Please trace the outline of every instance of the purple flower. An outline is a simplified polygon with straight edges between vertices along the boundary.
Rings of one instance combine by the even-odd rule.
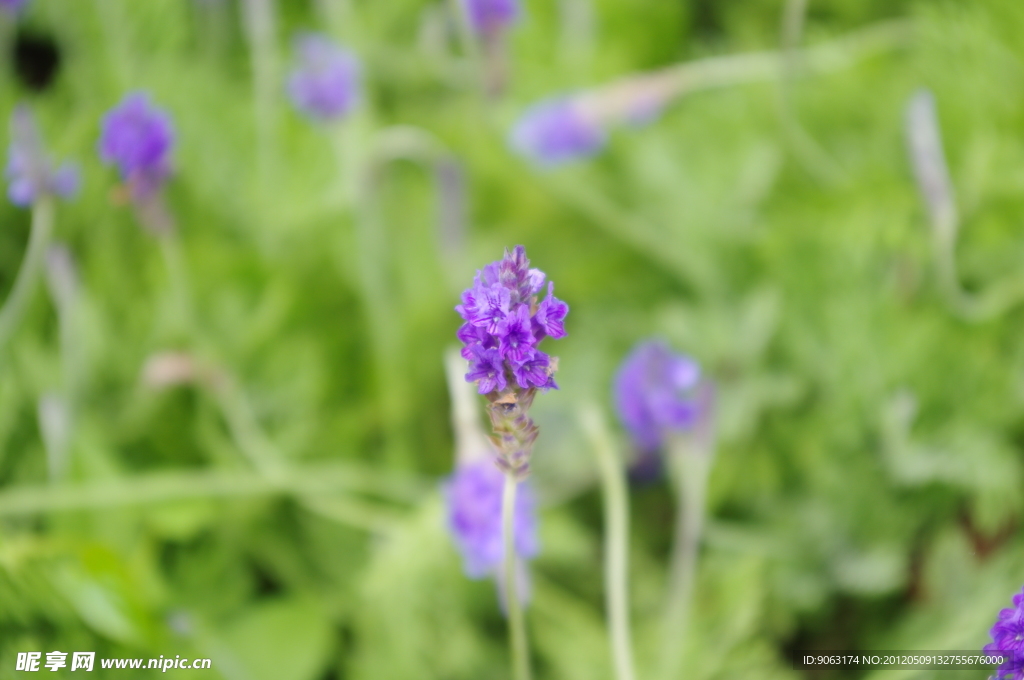
[[[480,394],[486,394],[491,392],[504,390],[507,384],[505,373],[505,366],[501,355],[497,349],[484,349],[480,344],[469,345],[470,361],[469,371],[466,375],[467,382],[478,382],[478,390]]]
[[[563,322],[569,306],[553,296],[553,286],[549,284],[547,297],[538,305],[536,296],[541,290],[546,277],[539,269],[530,269],[524,246],[518,246],[510,251],[506,250],[503,259],[489,264],[476,274],[472,287],[462,294],[462,303],[454,308],[466,322],[459,329],[456,336],[465,344],[461,354],[471,362],[467,380],[472,382],[479,381],[478,389],[482,395],[503,390],[513,382],[524,390],[558,388],[552,377],[555,363],[545,354],[536,350],[536,345],[545,337],[561,338],[566,335]]]
[[[317,121],[330,121],[346,116],[360,101],[360,65],[357,58],[325,36],[318,34],[302,34],[295,39],[294,48],[298,58],[298,65],[293,71],[287,83],[287,90],[295,106],[306,115]]]
[[[463,7],[471,27],[476,33],[485,35],[494,33],[510,26],[518,19],[520,12],[520,0],[462,0]]]
[[[79,185],[79,173],[75,166],[65,162],[54,171],[52,162],[46,153],[33,116],[26,106],[18,106],[13,113],[11,121],[11,142],[5,174],[8,183],[8,197],[13,204],[24,207],[30,206],[41,195],[50,194],[69,199],[76,193]]]
[[[531,348],[528,352],[524,353],[524,359],[519,362],[513,361],[511,365],[514,378],[519,386],[525,390],[532,387],[543,388],[557,388],[550,370],[550,357],[543,352]]]
[[[488,457],[460,465],[445,485],[445,491],[449,528],[463,557],[466,574],[472,578],[481,578],[499,572],[504,554],[502,535],[501,512],[504,475]],[[514,512],[514,537],[516,554],[519,558],[530,559],[538,553],[538,545],[532,488],[526,483],[521,483],[518,490]]]
[[[521,362],[525,360],[527,351],[531,350],[537,341],[534,336],[529,308],[523,303],[513,312],[508,313],[504,319],[497,325],[497,333],[501,355],[513,362]]]
[[[156,194],[171,172],[170,152],[174,142],[174,133],[169,114],[152,105],[147,94],[135,91],[127,96],[104,116],[99,144],[100,159],[108,164],[116,165],[123,180],[128,185],[133,199],[142,201]]]
[[[995,677],[1001,680],[1007,679],[1016,680],[1024,680],[1024,589],[1016,594],[1012,597],[1013,608],[1003,608],[999,613],[998,618],[990,632],[993,642],[985,646],[982,650],[987,654],[1001,653],[1008,658],[998,669]]]
[[[687,429],[693,426],[702,410],[697,388],[700,377],[699,365],[687,356],[673,354],[664,343],[655,340],[640,343],[624,361],[614,380],[614,395],[616,407],[620,418],[641,451],[652,451],[661,448],[666,434]]]
[[[567,335],[564,326],[564,319],[568,312],[568,306],[562,301],[553,296],[553,282],[548,283],[548,294],[538,307],[534,320],[535,324],[548,336],[554,339],[559,339]]]
[[[512,130],[510,141],[512,148],[521,155],[544,167],[551,167],[570,161],[591,156],[601,150],[606,142],[606,133],[595,121],[589,120],[575,101],[568,97],[539,103],[526,111]]]
[[[28,0],[0,0],[0,11],[4,11],[10,15],[16,15],[22,11],[27,4]]]

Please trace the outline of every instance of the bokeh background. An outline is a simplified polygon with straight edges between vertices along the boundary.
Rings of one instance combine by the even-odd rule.
[[[1018,0],[810,0],[798,45],[816,45],[886,20],[909,21],[909,40],[832,72],[784,76],[682,96],[645,124],[616,129],[600,156],[552,169],[538,168],[509,149],[508,131],[522,111],[538,100],[697,58],[780,48],[786,7],[780,0],[531,0],[507,37],[508,87],[497,99],[481,93],[478,57],[458,29],[457,4],[437,1],[32,0],[17,20],[4,16],[0,119],[28,101],[53,154],[81,164],[83,190],[57,208],[55,234],[74,258],[72,305],[58,313],[52,288],[41,283],[17,332],[0,355],[0,678],[13,677],[17,651],[93,650],[106,657],[210,656],[211,671],[168,671],[168,676],[244,679],[507,678],[506,630],[492,582],[467,580],[445,525],[440,484],[454,460],[443,356],[460,322],[453,308],[475,270],[520,243],[570,306],[567,338],[547,348],[560,357],[559,390],[539,396],[534,408],[542,433],[534,455],[541,542],[528,618],[538,678],[611,678],[603,610],[601,501],[595,464],[576,413],[591,400],[615,423],[609,387],[616,366],[636,341],[655,335],[698,359],[719,387],[719,437],[686,656],[686,678],[888,677],[878,671],[794,671],[787,655],[795,649],[980,649],[997,612],[1024,583],[1022,464],[1024,431],[1024,307],[1011,300],[985,319],[966,317],[943,291],[927,207],[917,189],[905,139],[906,103],[922,86],[932,90],[962,222],[954,256],[964,295],[979,295],[1019,275],[1024,252],[1024,7]],[[95,152],[102,114],[136,89],[172,115],[177,139],[166,201],[176,223],[177,251],[141,227]],[[662,480],[631,486],[630,587],[640,676],[654,663],[673,514],[672,497]],[[356,113],[333,125],[315,124],[293,110],[283,92],[297,31],[325,32],[361,57],[364,100]],[[0,300],[6,297],[26,251],[31,213],[0,203]],[[69,417],[46,417],[55,399]]]

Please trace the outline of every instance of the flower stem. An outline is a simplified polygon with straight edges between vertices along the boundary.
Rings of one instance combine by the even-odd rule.
[[[706,486],[711,457],[707,452],[689,449],[681,439],[670,447],[669,468],[673,490],[676,496],[676,508],[675,529],[670,565],[668,598],[664,616],[661,671],[660,677],[664,680],[674,680],[678,675],[683,654],[688,615],[695,576],[698,552],[704,522]]]
[[[579,415],[585,433],[590,439],[602,478],[606,534],[604,555],[605,565],[606,604],[613,661],[617,680],[634,680],[635,676],[629,620],[628,593],[628,519],[629,511],[627,489],[621,460],[614,449],[611,437],[597,408],[589,404]]]
[[[503,496],[502,513],[504,552],[504,574],[505,602],[508,614],[513,674],[513,680],[530,680],[531,676],[529,658],[528,641],[526,635],[524,614],[517,590],[515,545],[514,536],[514,512],[518,482],[514,473],[506,473]]]
[[[54,206],[52,198],[44,196],[38,199],[33,207],[30,235],[26,254],[9,296],[0,311],[0,352],[9,341],[22,317],[38,282],[46,250],[52,234],[54,215]]]

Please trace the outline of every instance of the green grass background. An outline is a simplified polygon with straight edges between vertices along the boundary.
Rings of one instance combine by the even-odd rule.
[[[617,130],[599,158],[542,172],[510,153],[505,138],[518,113],[538,99],[688,59],[779,47],[780,1],[530,0],[509,39],[510,87],[503,100],[485,102],[446,3],[415,0],[277,1],[265,135],[260,136],[242,5],[224,0],[31,0],[20,29],[54,37],[63,58],[56,82],[42,93],[21,86],[6,56],[0,82],[0,119],[22,100],[32,104],[53,154],[80,162],[85,183],[77,199],[57,207],[56,235],[76,257],[81,293],[67,343],[43,285],[0,361],[0,678],[13,677],[17,651],[93,651],[107,657],[211,656],[213,671],[169,671],[168,676],[236,679],[508,678],[506,630],[491,583],[467,581],[445,528],[438,481],[452,469],[453,446],[442,357],[460,321],[452,309],[475,270],[520,242],[569,304],[568,338],[547,348],[560,357],[560,391],[539,396],[534,407],[542,430],[535,453],[542,547],[528,620],[538,678],[596,680],[612,677],[603,618],[601,506],[595,466],[575,417],[579,404],[595,399],[611,419],[610,376],[634,342],[656,334],[699,359],[721,387],[720,445],[711,479],[709,520],[686,649],[686,678],[889,677],[864,671],[813,675],[790,668],[789,649],[979,649],[999,609],[1024,582],[1022,447],[1024,443],[1024,318],[1021,305],[980,324],[958,319],[939,293],[924,207],[913,182],[903,136],[904,105],[919,86],[933,90],[964,227],[956,252],[965,288],[979,292],[1018,271],[1024,258],[1024,6],[1017,1],[810,0],[804,42],[816,43],[883,19],[909,18],[916,29],[909,45],[838,72],[796,80],[791,89],[793,114],[841,172],[835,181],[804,161],[781,124],[777,83],[737,86],[686,97],[644,127]],[[192,302],[179,305],[157,240],[110,196],[119,178],[95,156],[101,115],[136,88],[173,114],[178,140],[166,199],[176,219]],[[234,380],[241,423],[315,490],[116,502],[139,483],[172,485],[185,472],[259,486],[222,402],[200,385],[148,389],[140,377],[148,357],[169,350],[188,352]],[[358,53],[364,63],[365,105],[338,127],[314,126],[290,109],[281,83],[291,63],[290,37],[300,30],[324,30]],[[660,483],[632,489],[630,586],[640,678],[654,668],[672,513],[670,494]],[[439,212],[459,205],[439,197],[431,166],[399,159],[365,180],[364,163],[392,126],[413,126],[460,164],[465,182],[463,220],[442,228]],[[76,411],[63,473],[49,474],[36,405],[48,393],[66,394]],[[5,299],[25,251],[30,215],[0,203],[0,299]],[[62,508],[78,484],[100,490],[91,507]],[[336,488],[320,486],[322,465],[344,465]],[[901,422],[896,411],[912,399],[917,413]]]

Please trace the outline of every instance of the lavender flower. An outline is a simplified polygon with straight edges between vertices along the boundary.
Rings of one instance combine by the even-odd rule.
[[[520,14],[520,5],[519,0],[462,0],[462,4],[471,28],[478,34],[485,35],[491,35],[512,25],[518,18]]]
[[[357,58],[325,36],[318,34],[303,34],[296,38],[294,45],[299,63],[288,80],[287,88],[292,101],[299,110],[316,121],[330,121],[346,116],[360,101],[360,66]]]
[[[450,531],[463,557],[465,572],[470,578],[481,578],[499,573],[504,555],[501,520],[502,496],[504,476],[487,457],[460,465],[445,485],[445,493]],[[517,557],[527,559],[534,557],[538,551],[533,495],[530,487],[524,483],[517,495],[514,513],[514,538]]]
[[[1024,589],[1022,592],[1015,594],[1012,599],[1013,607],[1002,609],[999,613],[998,618],[990,632],[993,642],[985,646],[983,650],[986,654],[995,654],[999,653],[1009,658],[998,669],[995,677],[1001,680],[1024,680]]]
[[[174,140],[174,134],[169,114],[152,105],[146,93],[136,92],[125,97],[120,104],[108,112],[103,119],[99,148],[100,157],[105,163],[116,165],[134,200],[144,202],[157,193],[171,172],[170,153]]]
[[[8,183],[8,197],[13,204],[24,207],[29,206],[42,195],[50,194],[69,199],[76,193],[79,185],[79,174],[76,167],[68,163],[64,163],[54,170],[51,159],[47,156],[33,116],[26,106],[18,106],[13,113],[11,121],[11,142],[5,174]]]
[[[523,477],[527,474],[530,452],[538,430],[526,414],[538,389],[558,389],[553,377],[558,362],[536,347],[545,337],[560,338],[565,336],[564,321],[569,306],[553,296],[553,286],[549,284],[546,298],[538,304],[537,296],[542,290],[546,276],[541,270],[531,269],[523,246],[518,246],[511,251],[506,250],[503,259],[489,264],[477,273],[472,287],[462,294],[462,303],[455,308],[465,321],[456,335],[465,344],[461,354],[470,361],[466,381],[477,383],[478,393],[486,395],[490,403],[489,412],[495,434],[492,440],[498,452],[497,463],[503,471]]]
[[[568,306],[553,296],[553,287],[549,285],[547,297],[538,305],[536,296],[543,286],[545,275],[537,269],[530,269],[523,246],[518,246],[512,251],[506,251],[504,259],[488,265],[477,273],[472,287],[462,294],[462,303],[455,308],[466,322],[456,334],[465,345],[462,355],[474,362],[466,380],[479,383],[478,391],[483,394],[503,391],[510,375],[524,387],[554,388],[550,357],[535,347],[545,337],[561,338],[566,335],[563,321],[568,312]],[[477,375],[482,370],[493,377],[485,380]],[[543,379],[532,373],[542,366]],[[521,384],[520,377],[528,384]],[[528,363],[531,369],[523,369]]]
[[[700,396],[697,389],[701,374],[698,364],[687,356],[673,354],[664,343],[655,340],[639,343],[624,361],[614,380],[614,394],[617,411],[624,425],[630,433],[641,453],[656,451],[662,447],[666,434],[692,427],[702,411]]]
[[[607,137],[603,128],[595,121],[590,119],[575,100],[569,98],[562,98],[539,103],[526,111],[512,130],[509,143],[516,152],[541,166],[552,167],[571,161],[592,156],[604,147]]]

